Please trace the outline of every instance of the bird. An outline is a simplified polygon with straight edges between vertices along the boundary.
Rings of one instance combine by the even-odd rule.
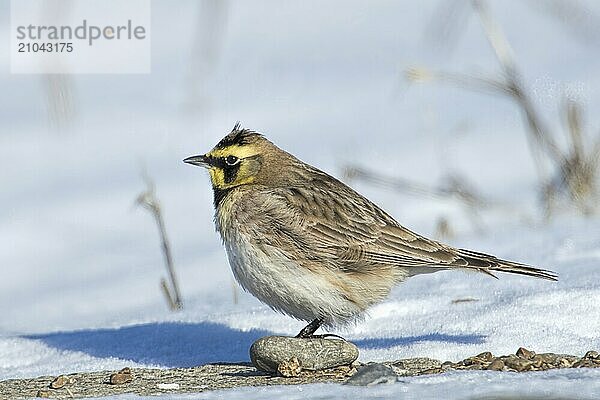
[[[184,158],[183,162],[208,169],[212,185],[216,228],[223,242],[234,277],[243,288],[274,310],[308,323],[295,337],[310,338],[328,336],[314,334],[321,327],[333,328],[360,321],[371,306],[384,301],[393,287],[413,276],[445,270],[477,271],[496,278],[495,272],[512,273],[555,281],[559,278],[553,271],[536,268],[522,263],[504,260],[488,254],[454,247],[418,234],[403,226],[381,208],[339,180],[279,148],[262,134],[242,127],[239,122],[209,153]]]

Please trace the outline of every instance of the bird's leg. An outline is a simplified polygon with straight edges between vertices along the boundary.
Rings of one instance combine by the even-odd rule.
[[[319,318],[317,318],[312,321],[299,332],[295,337],[298,338],[311,338],[315,337],[314,332],[324,323],[323,319]]]
[[[295,337],[298,338],[324,338],[333,337],[345,340],[344,338],[338,335],[332,334],[328,334],[314,335],[314,333],[324,322],[322,318],[318,318],[312,321],[299,332]]]

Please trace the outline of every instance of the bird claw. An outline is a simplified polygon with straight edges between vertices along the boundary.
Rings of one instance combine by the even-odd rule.
[[[300,337],[301,336],[296,336],[297,338],[316,339],[336,338],[344,341],[348,341],[345,338],[336,334],[332,334],[328,333],[329,334],[322,334],[306,336]]]

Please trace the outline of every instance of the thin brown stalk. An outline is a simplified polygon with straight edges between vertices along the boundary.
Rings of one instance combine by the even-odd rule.
[[[568,193],[573,204],[585,214],[597,207],[597,179],[600,156],[600,140],[593,146],[585,146],[582,130],[581,117],[581,109],[576,103],[570,102],[567,106],[567,112],[569,148],[563,151],[556,141],[555,136],[536,108],[532,99],[522,82],[514,53],[501,28],[492,17],[485,0],[471,0],[472,6],[481,23],[485,35],[494,53],[502,72],[500,79],[456,73],[433,72],[420,68],[413,68],[405,71],[410,81],[418,82],[437,80],[473,90],[486,91],[506,95],[516,103],[524,117],[529,148],[541,183],[547,216],[550,216],[560,192]],[[550,161],[556,170],[555,176],[550,179],[545,171],[546,161]],[[585,148],[593,148],[588,154]]]
[[[169,307],[169,309],[174,310],[180,309],[181,307],[177,305],[176,300],[172,297],[175,297],[172,295],[167,282],[165,278],[161,278],[160,283],[160,287],[162,292]]]
[[[138,196],[136,203],[150,211],[154,218],[158,228],[161,241],[161,247],[170,281],[170,288],[164,277],[161,281],[161,287],[167,299],[167,302],[172,310],[177,310],[183,308],[183,304],[176,275],[167,234],[162,214],[160,205],[156,197],[155,192],[154,185],[150,179],[146,176],[147,190]]]
[[[502,69],[508,91],[517,102],[521,108],[525,116],[529,128],[529,132],[534,136],[535,141],[547,154],[552,159],[559,165],[565,160],[559,147],[554,141],[550,129],[546,126],[536,110],[528,94],[525,90],[520,80],[520,74],[518,71],[513,51],[502,30],[492,17],[485,1],[481,0],[473,0],[472,3],[475,11],[479,17],[487,39],[490,44]]]

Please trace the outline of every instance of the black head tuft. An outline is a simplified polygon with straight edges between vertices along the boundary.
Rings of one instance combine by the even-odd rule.
[[[263,137],[261,134],[251,130],[242,128],[240,122],[238,121],[233,128],[231,132],[220,141],[216,146],[216,148],[221,149],[234,145],[244,145],[252,143],[259,139]]]

